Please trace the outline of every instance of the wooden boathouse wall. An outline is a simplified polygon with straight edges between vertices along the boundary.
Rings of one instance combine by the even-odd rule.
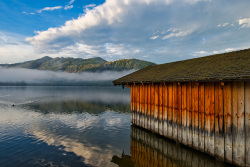
[[[250,81],[236,81],[234,82],[178,82],[155,84],[134,84],[130,85],[131,89],[131,123],[154,132],[205,153],[209,154],[227,162],[242,166],[250,167]]]

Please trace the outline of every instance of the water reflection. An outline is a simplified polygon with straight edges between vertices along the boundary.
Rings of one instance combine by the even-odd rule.
[[[121,167],[129,166],[148,167],[146,166],[168,167],[172,167],[176,166],[181,167],[219,167],[234,166],[232,165],[226,164],[220,161],[217,161],[213,158],[209,156],[181,145],[176,144],[176,142],[167,139],[159,136],[135,126],[131,126],[131,139],[130,152],[131,156],[122,153],[121,157],[114,155],[111,161]]]
[[[35,166],[117,166],[110,161],[113,155],[124,151],[128,153],[130,148],[130,91],[112,87],[97,88],[72,87],[54,88],[46,87],[10,88],[0,89],[0,147],[0,166]],[[15,102],[15,106],[11,105]]]

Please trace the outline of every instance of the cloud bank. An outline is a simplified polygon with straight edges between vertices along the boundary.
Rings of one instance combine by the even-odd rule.
[[[81,15],[76,19],[67,21],[63,26],[53,28],[52,27],[45,31],[38,32],[35,36],[26,38],[26,40],[35,47],[36,53],[43,55],[51,55],[56,54],[62,56],[73,56],[90,57],[99,56],[109,60],[125,58],[136,58],[145,59],[159,63],[172,61],[182,59],[190,58],[200,51],[212,52],[229,48],[250,47],[249,42],[249,35],[246,35],[246,29],[239,29],[250,27],[249,21],[250,13],[246,7],[246,3],[250,5],[249,1],[244,0],[240,3],[232,1],[228,4],[221,1],[205,0],[180,0],[176,1],[170,0],[161,0],[157,1],[151,0],[140,0],[136,1],[130,0],[107,0],[104,4],[97,6],[93,4],[85,6],[85,13]],[[245,19],[240,19],[244,16],[249,16]],[[228,29],[221,29],[224,27],[228,27]],[[227,25],[237,25],[230,27]],[[241,37],[241,42],[237,41]]]

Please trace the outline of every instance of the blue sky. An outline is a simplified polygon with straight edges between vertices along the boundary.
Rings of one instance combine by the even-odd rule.
[[[40,58],[44,56],[59,57],[79,57],[84,58],[97,57],[101,57],[107,60],[114,60],[128,58],[134,58],[146,60],[158,63],[164,63],[209,55],[243,49],[250,48],[250,12],[249,8],[250,4],[250,0],[137,0],[40,0],[0,0],[0,63],[12,63]]]

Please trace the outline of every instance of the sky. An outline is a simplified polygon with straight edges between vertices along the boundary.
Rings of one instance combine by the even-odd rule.
[[[26,0],[0,0],[0,64],[7,63],[14,63],[37,59],[45,56],[56,57],[77,57],[82,58],[101,57],[109,61],[134,58],[154,62],[159,64],[188,59],[215,54],[250,48],[250,12],[249,8],[250,4],[250,0],[136,0]]]

